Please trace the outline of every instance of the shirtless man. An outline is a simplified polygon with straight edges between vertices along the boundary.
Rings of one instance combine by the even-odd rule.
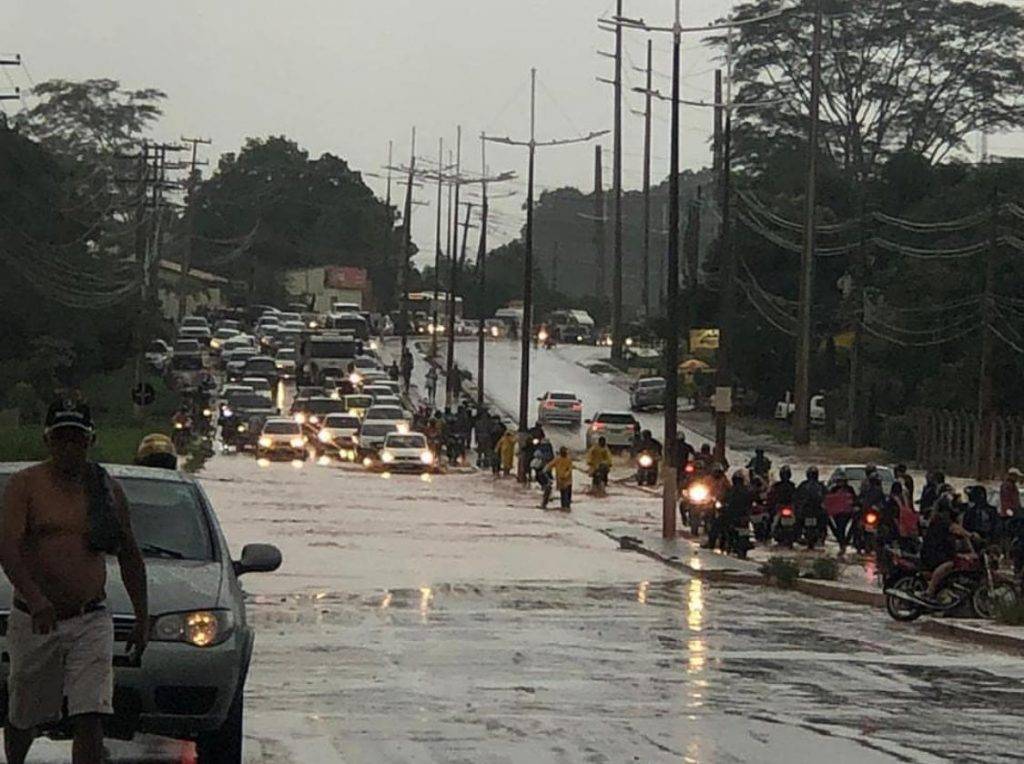
[[[23,764],[39,726],[60,720],[64,698],[74,733],[73,764],[100,764],[103,756],[102,716],[112,714],[113,674],[113,628],[111,616],[104,606],[106,575],[105,553],[95,547],[102,542],[118,557],[122,578],[135,610],[136,624],[127,647],[138,661],[147,643],[149,627],[145,566],[131,530],[127,501],[120,485],[108,478],[105,490],[109,491],[107,535],[96,530],[103,524],[90,522],[88,485],[94,469],[86,457],[95,433],[88,407],[68,400],[51,405],[46,418],[45,439],[51,458],[12,475],[5,488],[0,526],[0,562],[14,589],[6,646],[10,657],[8,721],[3,738],[9,764]]]

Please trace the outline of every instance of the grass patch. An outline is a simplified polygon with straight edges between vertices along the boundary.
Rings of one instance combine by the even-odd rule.
[[[838,579],[840,571],[840,566],[836,559],[829,557],[819,557],[812,561],[804,574],[806,578],[820,580],[834,581]]]
[[[93,459],[108,463],[128,464],[132,463],[139,443],[143,437],[153,432],[167,431],[168,427],[161,428],[150,424],[143,423],[136,425],[123,425],[100,428],[96,443],[89,454]],[[34,425],[0,427],[0,462],[21,461],[35,462],[44,460],[49,456],[43,440],[41,427]]]
[[[761,566],[760,571],[770,583],[785,589],[793,588],[800,576],[800,569],[799,564],[785,557],[773,556]]]

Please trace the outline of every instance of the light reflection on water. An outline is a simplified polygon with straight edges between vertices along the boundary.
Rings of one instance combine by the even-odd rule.
[[[637,602],[641,604],[647,604],[647,593],[651,582],[645,580],[638,585],[637,594]]]

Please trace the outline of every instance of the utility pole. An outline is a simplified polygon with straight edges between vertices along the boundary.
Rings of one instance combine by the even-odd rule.
[[[623,34],[622,26],[617,24],[615,34],[614,132],[613,139],[613,182],[614,204],[614,242],[612,327],[612,358],[618,360],[622,359],[622,315],[623,241],[622,218],[622,80]],[[622,0],[616,0],[616,20],[623,18]]]
[[[408,270],[411,246],[411,225],[415,168],[416,127],[413,127],[411,133],[410,163],[403,215],[403,231],[401,255],[402,259],[399,278],[400,285],[399,292],[400,307],[401,341],[401,354],[403,358],[407,349],[409,324],[408,309]]]
[[[438,317],[438,310],[440,278],[441,255],[442,217],[442,203],[444,176],[442,169],[444,165],[443,138],[439,138],[437,187],[436,214],[435,249],[431,328],[430,358],[435,360],[437,353],[437,335],[436,328]]]
[[[595,296],[600,299],[604,297],[607,282],[606,275],[606,236],[605,225],[606,215],[604,195],[602,165],[602,147],[599,143],[595,148],[594,197],[594,240],[596,260],[595,277]]]
[[[487,231],[489,210],[487,177],[486,148],[486,140],[481,133],[481,171],[483,178],[482,191],[481,226],[477,262],[477,268],[480,309],[477,330],[478,353],[477,364],[477,407],[478,411],[483,407],[484,401],[485,379],[485,314],[483,307],[485,298],[487,243]]]
[[[798,325],[793,428],[794,441],[798,446],[810,443],[810,369],[813,260],[816,247],[816,191],[820,101],[821,95],[821,54],[823,15],[822,0],[817,0],[816,4],[811,63],[811,93],[808,156],[808,170],[805,213],[805,229],[799,283]]]
[[[722,141],[724,108],[723,107],[722,72],[719,68],[714,71],[714,116],[713,139],[713,170],[716,175],[722,171]]]
[[[995,317],[995,275],[998,252],[998,232],[999,218],[998,187],[992,193],[989,248],[987,253],[982,311],[983,322],[979,369],[977,480],[990,480],[993,476],[994,461],[993,446],[993,385],[992,380],[994,341],[992,323]]]
[[[451,258],[447,308],[447,347],[446,370],[446,404],[451,406],[454,388],[453,374],[455,343],[454,331],[457,295],[456,290],[458,263],[458,216],[460,189],[461,157],[461,124],[457,129],[455,170],[454,183],[454,205],[452,215],[453,222],[452,235],[452,248],[448,251]]]
[[[530,136],[528,141],[514,140],[508,137],[501,138],[485,136],[485,140],[508,145],[528,148],[528,179],[524,263],[523,308],[523,324],[521,328],[521,343],[519,423],[520,456],[517,472],[520,482],[525,482],[528,469],[523,448],[528,427],[529,401],[530,346],[532,337],[533,281],[533,220],[535,169],[535,154],[538,147],[558,146],[586,142],[607,133],[607,131],[592,132],[584,137],[552,140],[540,142],[536,140],[536,69],[531,67]]]
[[[645,110],[644,114],[643,183],[643,259],[642,269],[643,277],[641,298],[644,308],[644,317],[651,318],[650,289],[650,240],[651,210],[650,206],[651,180],[652,127],[653,87],[652,78],[653,70],[652,41],[649,37],[647,44]]]
[[[665,539],[676,537],[676,506],[678,499],[677,439],[678,423],[678,355],[679,301],[678,297],[679,249],[679,208],[680,118],[681,16],[680,0],[676,0],[673,33],[670,157],[669,210],[669,227],[667,261],[666,300],[667,325],[664,340],[665,391],[664,408],[664,434],[665,461],[663,469],[663,500],[662,533]]]
[[[178,320],[180,324],[186,312],[186,306],[188,291],[188,282],[194,243],[194,223],[195,191],[198,184],[197,167],[197,151],[199,145],[211,145],[212,141],[208,139],[196,138],[187,138],[183,136],[181,139],[184,144],[191,144],[191,158],[187,186],[187,195],[185,215],[186,231],[185,245],[179,282],[178,307]]]
[[[388,140],[388,155],[386,181],[385,218],[385,243],[386,251],[385,256],[388,270],[390,270],[394,255],[392,242],[394,223],[391,209],[392,189],[393,145],[393,140]]]
[[[731,412],[733,375],[732,371],[736,305],[736,259],[731,240],[731,177],[732,77],[733,31],[731,27],[727,33],[727,65],[724,110],[725,123],[722,138],[721,176],[721,209],[722,217],[720,237],[720,293],[719,346],[717,358],[715,409],[715,459],[721,463],[726,463],[728,417]]]

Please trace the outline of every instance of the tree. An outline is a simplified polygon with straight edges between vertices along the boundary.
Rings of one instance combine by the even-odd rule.
[[[1002,4],[988,5],[948,0],[823,0],[827,14],[822,53],[821,149],[837,166],[870,176],[882,161],[898,152],[910,152],[935,165],[963,147],[966,136],[974,132],[1001,130],[1024,126],[1024,68],[1019,55],[1024,45],[1024,12]],[[767,155],[780,148],[806,145],[810,96],[810,45],[816,0],[800,0],[796,8],[785,11],[791,0],[748,0],[736,6],[734,19],[781,12],[775,19],[743,26],[735,33],[735,76],[739,85],[737,102],[772,101],[770,105],[736,111],[734,125],[739,162],[758,167]],[[712,38],[722,45],[725,37]]]

